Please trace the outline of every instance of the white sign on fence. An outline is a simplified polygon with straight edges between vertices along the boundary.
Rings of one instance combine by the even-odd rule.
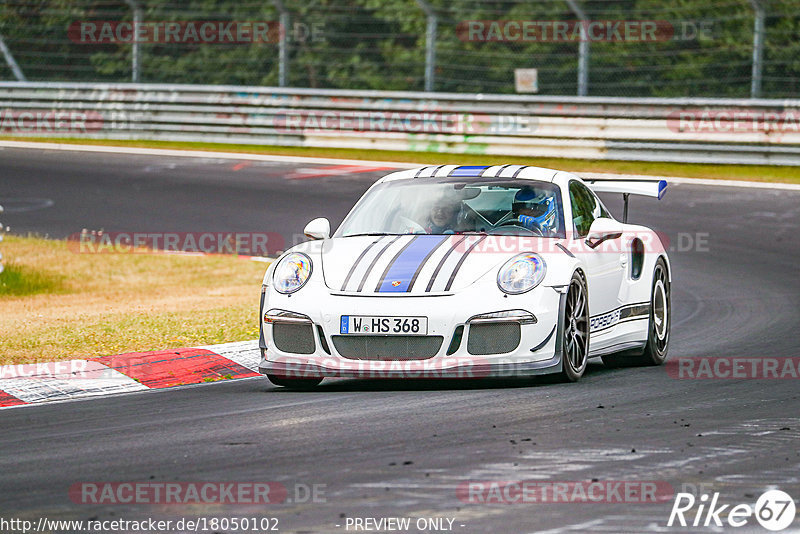
[[[522,69],[515,69],[515,87],[517,93],[538,93],[538,73],[537,69],[531,68],[526,68]]]

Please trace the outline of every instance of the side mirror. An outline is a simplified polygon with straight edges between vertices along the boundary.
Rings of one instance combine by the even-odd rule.
[[[316,218],[308,223],[304,229],[304,235],[312,239],[319,240],[329,239],[330,235],[330,221],[326,218]]]
[[[623,230],[623,225],[617,221],[609,218],[602,217],[594,220],[591,225],[586,240],[586,244],[591,248],[595,248],[604,241],[621,237]]]

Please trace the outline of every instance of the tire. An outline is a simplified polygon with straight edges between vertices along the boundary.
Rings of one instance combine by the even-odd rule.
[[[318,385],[323,379],[322,377],[318,378],[289,378],[277,375],[267,374],[267,378],[275,385],[285,387],[291,389],[297,389],[302,390],[311,389]]]
[[[661,365],[666,361],[668,351],[671,322],[671,290],[668,272],[664,258],[659,258],[654,269],[651,294],[647,341],[643,350],[636,353],[623,353],[607,355],[602,357],[604,364],[609,367],[636,366],[654,366]]]
[[[587,368],[589,343],[589,322],[588,293],[585,281],[579,272],[575,272],[568,288],[562,321],[561,345],[562,349],[562,363],[561,380],[569,382],[576,382],[581,378]]]

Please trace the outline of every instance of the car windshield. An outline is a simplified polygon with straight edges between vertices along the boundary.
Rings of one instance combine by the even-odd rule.
[[[440,179],[411,179],[385,182],[374,187],[361,199],[346,218],[336,233],[336,237],[363,235],[438,234],[483,233],[497,235],[517,235],[565,238],[564,220],[559,187],[551,183],[529,180],[483,180],[457,181]]]

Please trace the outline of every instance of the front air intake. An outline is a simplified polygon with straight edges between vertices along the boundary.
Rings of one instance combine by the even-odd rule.
[[[519,345],[521,337],[521,328],[519,322],[496,322],[498,323],[474,324],[469,325],[467,348],[468,353],[472,355],[484,355],[508,353],[514,351]]]
[[[358,360],[418,360],[431,358],[437,354],[443,343],[443,336],[401,336],[333,335],[332,339],[334,346],[339,354],[344,358]]]
[[[272,326],[272,335],[276,348],[282,352],[300,354],[311,354],[315,352],[315,345],[313,329],[311,324],[297,324],[276,322]]]

